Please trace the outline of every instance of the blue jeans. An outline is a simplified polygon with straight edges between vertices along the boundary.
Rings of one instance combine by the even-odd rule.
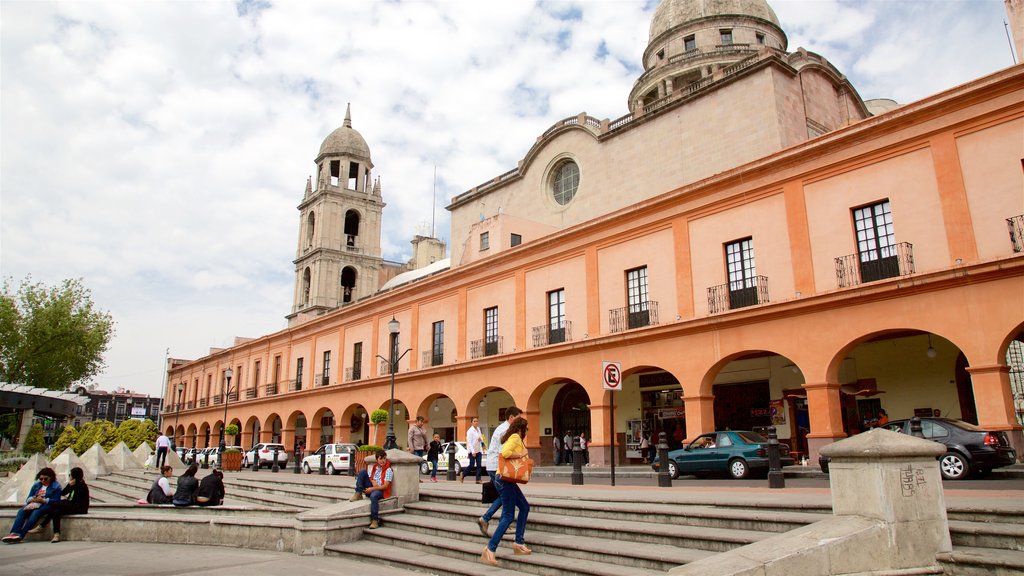
[[[28,531],[37,524],[41,516],[48,513],[51,507],[49,502],[34,510],[25,510],[24,507],[20,509],[17,514],[13,525],[10,532],[24,538]]]
[[[488,509],[482,516],[485,521],[489,522],[494,515],[503,505],[503,499],[501,496],[503,489],[503,484],[495,472],[491,471],[487,471],[490,479],[498,493],[499,497],[492,503]]]
[[[373,485],[365,469],[358,474],[355,489],[356,493],[361,493],[367,496],[370,501],[370,520],[379,520],[379,503],[384,495],[384,490],[376,490],[367,495],[365,494],[365,490],[373,486]]]
[[[553,453],[554,459],[554,465],[556,466],[560,465],[561,461],[561,456],[562,452],[560,448],[554,450],[554,455]]]
[[[525,529],[530,507],[518,484],[510,483],[504,483],[501,492],[503,504],[502,517],[487,546],[492,552],[496,551],[503,536],[512,522],[516,520],[515,543],[524,544]],[[515,513],[518,507],[518,514]]]
[[[462,476],[464,479],[470,470],[475,470],[476,480],[480,481],[483,469],[482,464],[482,452],[469,456],[469,467],[462,469]]]
[[[433,461],[429,461],[431,465],[432,470],[431,473],[431,478],[436,478],[438,467],[438,460],[431,460]]]

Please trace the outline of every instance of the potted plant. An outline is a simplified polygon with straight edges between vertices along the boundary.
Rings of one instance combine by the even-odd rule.
[[[241,467],[242,454],[240,450],[236,449],[227,449],[220,455],[221,465],[221,469],[227,471],[240,471]],[[238,425],[234,424],[229,424],[225,429],[225,435],[234,437],[238,435],[239,431]]]

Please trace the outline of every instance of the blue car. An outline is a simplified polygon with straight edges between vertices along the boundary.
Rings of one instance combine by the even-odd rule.
[[[682,475],[691,475],[698,476],[725,473],[736,479],[747,478],[754,471],[767,472],[769,467],[768,450],[768,439],[757,433],[750,431],[721,431],[701,435],[684,448],[668,452],[668,471],[673,480]],[[779,443],[780,466],[789,466],[794,464],[787,445]],[[660,470],[660,464],[656,459],[652,466],[655,471]]]

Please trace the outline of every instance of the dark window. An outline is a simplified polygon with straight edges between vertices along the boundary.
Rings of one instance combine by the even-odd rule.
[[[274,360],[273,383],[275,384],[279,382],[280,371],[281,367],[281,356],[277,355]]]
[[[359,235],[360,217],[359,213],[354,210],[350,210],[345,213],[344,228],[344,233],[346,237],[346,247],[350,248],[355,247],[356,239]]]
[[[510,246],[513,247],[520,245],[522,242],[522,236],[519,234],[512,233],[510,237]]]
[[[887,200],[876,204],[854,209],[853,214],[857,236],[858,258],[862,282],[867,282],[900,275],[890,204]]]
[[[485,355],[493,355],[497,354],[498,344],[498,307],[493,307],[484,310],[485,321]]]
[[[554,344],[564,342],[566,338],[565,313],[565,289],[559,289],[548,293],[549,320],[548,325],[549,332],[548,337],[548,344]]]
[[[756,43],[759,45],[764,45],[765,43],[765,35],[760,33],[755,33]]]
[[[690,52],[696,49],[695,36],[692,35],[684,38],[684,49],[686,52]]]
[[[352,379],[353,380],[359,380],[361,377],[362,351],[362,342],[354,343],[353,350]]]
[[[333,186],[338,186],[340,177],[340,161],[330,161],[330,184]]]
[[[660,60],[664,59],[665,55],[665,53],[664,49],[657,51],[657,58]]]
[[[432,344],[431,365],[435,366],[443,364],[444,342],[444,321],[433,322],[432,329]]]
[[[732,29],[721,29],[720,32],[721,45],[725,46],[732,45],[733,41]]]
[[[357,273],[354,268],[347,266],[341,272],[342,303],[352,302],[354,298],[354,290],[356,283]]]
[[[745,238],[725,245],[728,279],[730,309],[738,308],[757,304],[757,289],[756,270],[752,242],[752,238]]]
[[[304,363],[304,358],[298,358],[296,366],[296,378],[295,385],[296,389],[301,389],[303,373]]]
[[[322,379],[321,385],[326,385],[329,383],[329,379],[331,356],[331,352],[326,350],[323,354]]]
[[[489,249],[489,232],[482,232],[480,235],[480,249],[481,251]]]
[[[257,360],[254,364],[253,387],[254,389],[258,388],[259,384],[260,376],[261,362]]]
[[[357,190],[357,182],[360,168],[358,163],[352,162],[350,164],[348,178],[348,188],[352,190]]]
[[[631,270],[626,272],[627,288],[627,306],[628,328],[647,327],[650,323],[650,317],[648,301],[647,266]]]

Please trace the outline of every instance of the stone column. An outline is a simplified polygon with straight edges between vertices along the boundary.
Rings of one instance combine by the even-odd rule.
[[[715,430],[714,421],[714,395],[696,395],[683,397],[686,422],[686,433],[687,439],[695,438],[701,434],[707,432],[712,432]],[[657,437],[652,436],[652,442],[657,442]],[[699,387],[699,383],[695,383],[695,387]]]
[[[422,458],[400,449],[392,449],[387,451],[388,457],[394,473],[394,480],[392,486],[392,495],[399,498],[402,505],[419,500],[420,469]]]
[[[611,437],[609,408],[608,404],[590,404],[589,408],[591,416],[590,424],[591,430],[587,438],[587,451],[590,464],[596,466],[610,466],[611,446],[610,447]],[[607,393],[603,395],[607,399]],[[577,435],[579,431],[574,431]]]
[[[980,426],[987,429],[1005,431],[1009,438],[1011,444],[1016,450],[1019,461],[1024,461],[1024,433],[1014,417],[1014,403],[1010,390],[1008,366],[1000,364],[995,365],[968,367]]]
[[[31,429],[34,412],[34,408],[29,408],[22,411],[19,432],[17,438],[16,450],[20,452],[23,450],[26,439],[30,429]]]
[[[824,446],[846,437],[843,426],[839,383],[824,382],[822,383],[806,383],[802,385],[808,394],[808,410],[810,418],[810,432],[807,436],[808,448],[808,457],[811,462],[817,462],[820,449]]]

